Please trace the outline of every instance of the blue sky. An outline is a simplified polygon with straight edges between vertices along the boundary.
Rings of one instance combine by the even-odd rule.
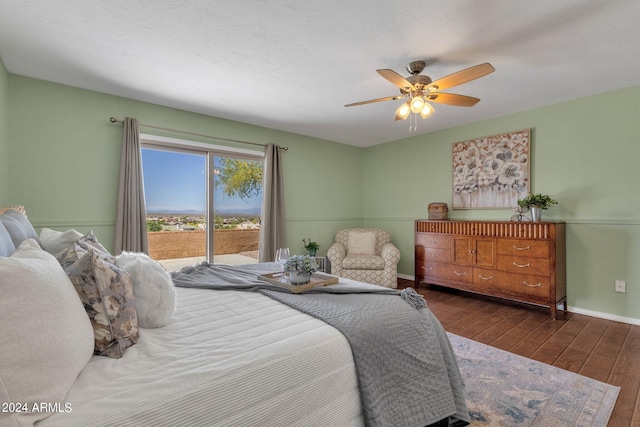
[[[142,158],[146,205],[148,211],[177,210],[181,211],[190,210],[205,211],[206,199],[206,157],[201,155],[148,149],[142,149]],[[261,197],[253,198],[247,202],[240,199],[223,196],[221,189],[216,189],[214,196],[216,211],[231,211],[261,208]]]

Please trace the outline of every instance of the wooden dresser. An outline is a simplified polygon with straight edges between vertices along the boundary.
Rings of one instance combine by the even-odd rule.
[[[565,222],[464,221],[450,220],[416,220],[414,233],[415,249],[415,285],[417,289],[421,282],[454,288],[466,291],[550,307],[552,318],[557,319],[557,305],[562,303],[566,314],[566,291]]]

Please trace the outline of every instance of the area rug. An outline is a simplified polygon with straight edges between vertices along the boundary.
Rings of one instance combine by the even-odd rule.
[[[472,421],[471,426],[529,426],[550,427],[563,426],[606,427],[616,401],[620,388],[580,375],[517,355],[452,334],[448,334],[459,364],[465,383],[468,407]]]

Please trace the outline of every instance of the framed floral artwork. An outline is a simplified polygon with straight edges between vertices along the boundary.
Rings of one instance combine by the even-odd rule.
[[[526,129],[507,133],[460,142],[453,143],[453,209],[495,209],[510,208],[516,205],[517,200],[529,194],[530,176],[530,129]]]

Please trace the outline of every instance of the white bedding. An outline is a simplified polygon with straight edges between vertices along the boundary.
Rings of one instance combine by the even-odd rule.
[[[139,342],[128,349],[121,360],[94,355],[73,386],[60,410],[36,425],[43,427],[54,426],[249,426],[363,426],[361,405],[351,348],[345,337],[331,326],[258,293],[178,288],[178,308],[169,325],[158,329],[141,329]]]

